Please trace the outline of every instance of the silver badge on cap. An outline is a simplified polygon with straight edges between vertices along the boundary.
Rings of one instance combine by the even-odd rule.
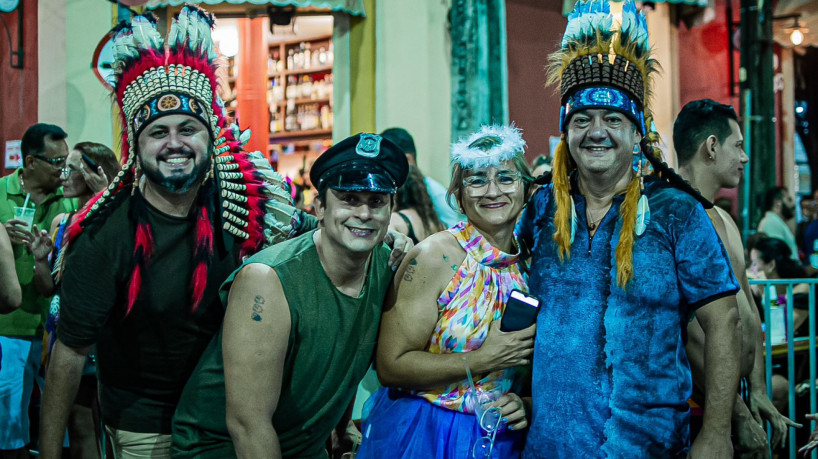
[[[359,141],[356,147],[356,153],[362,156],[372,158],[378,156],[380,150],[380,146],[382,138],[380,135],[370,134],[361,134]]]

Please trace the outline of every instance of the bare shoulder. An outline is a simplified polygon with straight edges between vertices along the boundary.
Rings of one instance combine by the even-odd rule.
[[[444,288],[465,257],[465,253],[453,235],[444,230],[430,236],[422,241],[409,252],[401,265],[395,278],[396,284],[424,279],[426,284],[430,284]]]
[[[7,250],[11,254],[11,243],[5,228],[1,223],[0,226],[0,251]]]
[[[447,231],[440,231],[430,236],[419,243],[416,247],[419,252],[419,260],[434,266],[441,266],[450,269],[452,264],[460,265],[465,257],[465,252],[453,235]]]
[[[717,231],[724,244],[741,252],[741,256],[743,256],[743,246],[740,232],[733,218],[724,210],[718,207],[714,206],[716,213],[720,219],[723,227],[721,232],[717,226]]]
[[[235,277],[231,290],[237,285],[247,286],[246,284],[252,285],[261,282],[274,284],[280,288],[280,281],[278,276],[274,269],[267,265],[260,263],[248,263],[239,270]],[[262,284],[257,284],[256,287],[262,286]]]
[[[280,321],[285,314],[289,320],[289,307],[279,278],[274,269],[264,264],[256,263],[248,263],[236,275],[230,289],[225,322],[235,317],[239,319],[242,323],[248,320],[257,323]],[[276,315],[276,321],[266,318]]]
[[[56,231],[65,215],[65,213],[61,213],[54,217],[54,218],[51,223],[49,234],[51,235],[55,234]]]

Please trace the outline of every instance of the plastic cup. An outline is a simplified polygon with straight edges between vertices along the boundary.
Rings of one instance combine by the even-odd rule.
[[[22,221],[26,223],[26,230],[31,231],[33,225],[35,210],[35,208],[31,207],[25,207],[27,208],[19,207],[14,207],[14,218],[18,220]]]
[[[495,391],[486,391],[478,390],[476,399],[475,411],[475,415],[481,428],[486,432],[490,433],[495,430],[498,430],[501,426],[501,418],[500,409],[494,405],[502,394]]]

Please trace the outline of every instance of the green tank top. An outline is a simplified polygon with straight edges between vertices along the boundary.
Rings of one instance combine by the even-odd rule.
[[[371,259],[367,278],[361,293],[356,299],[338,291],[326,275],[319,260],[311,231],[294,239],[278,244],[251,257],[243,264],[260,263],[273,267],[280,278],[289,306],[292,322],[283,372],[283,382],[278,404],[272,420],[285,458],[326,458],[325,443],[355,395],[357,386],[373,360],[383,301],[393,274],[387,264],[389,249],[385,246],[376,248]],[[221,329],[206,350],[184,390],[173,421],[173,457],[222,458],[236,456],[225,424],[225,395],[222,353],[222,333]],[[237,270],[226,280],[221,289],[222,301],[226,305],[227,295]]]

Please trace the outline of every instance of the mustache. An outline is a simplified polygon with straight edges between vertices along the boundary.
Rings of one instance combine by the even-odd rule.
[[[598,147],[611,148],[615,147],[615,146],[612,141],[608,140],[600,143],[598,142],[585,141],[581,142],[580,147],[583,148]]]

